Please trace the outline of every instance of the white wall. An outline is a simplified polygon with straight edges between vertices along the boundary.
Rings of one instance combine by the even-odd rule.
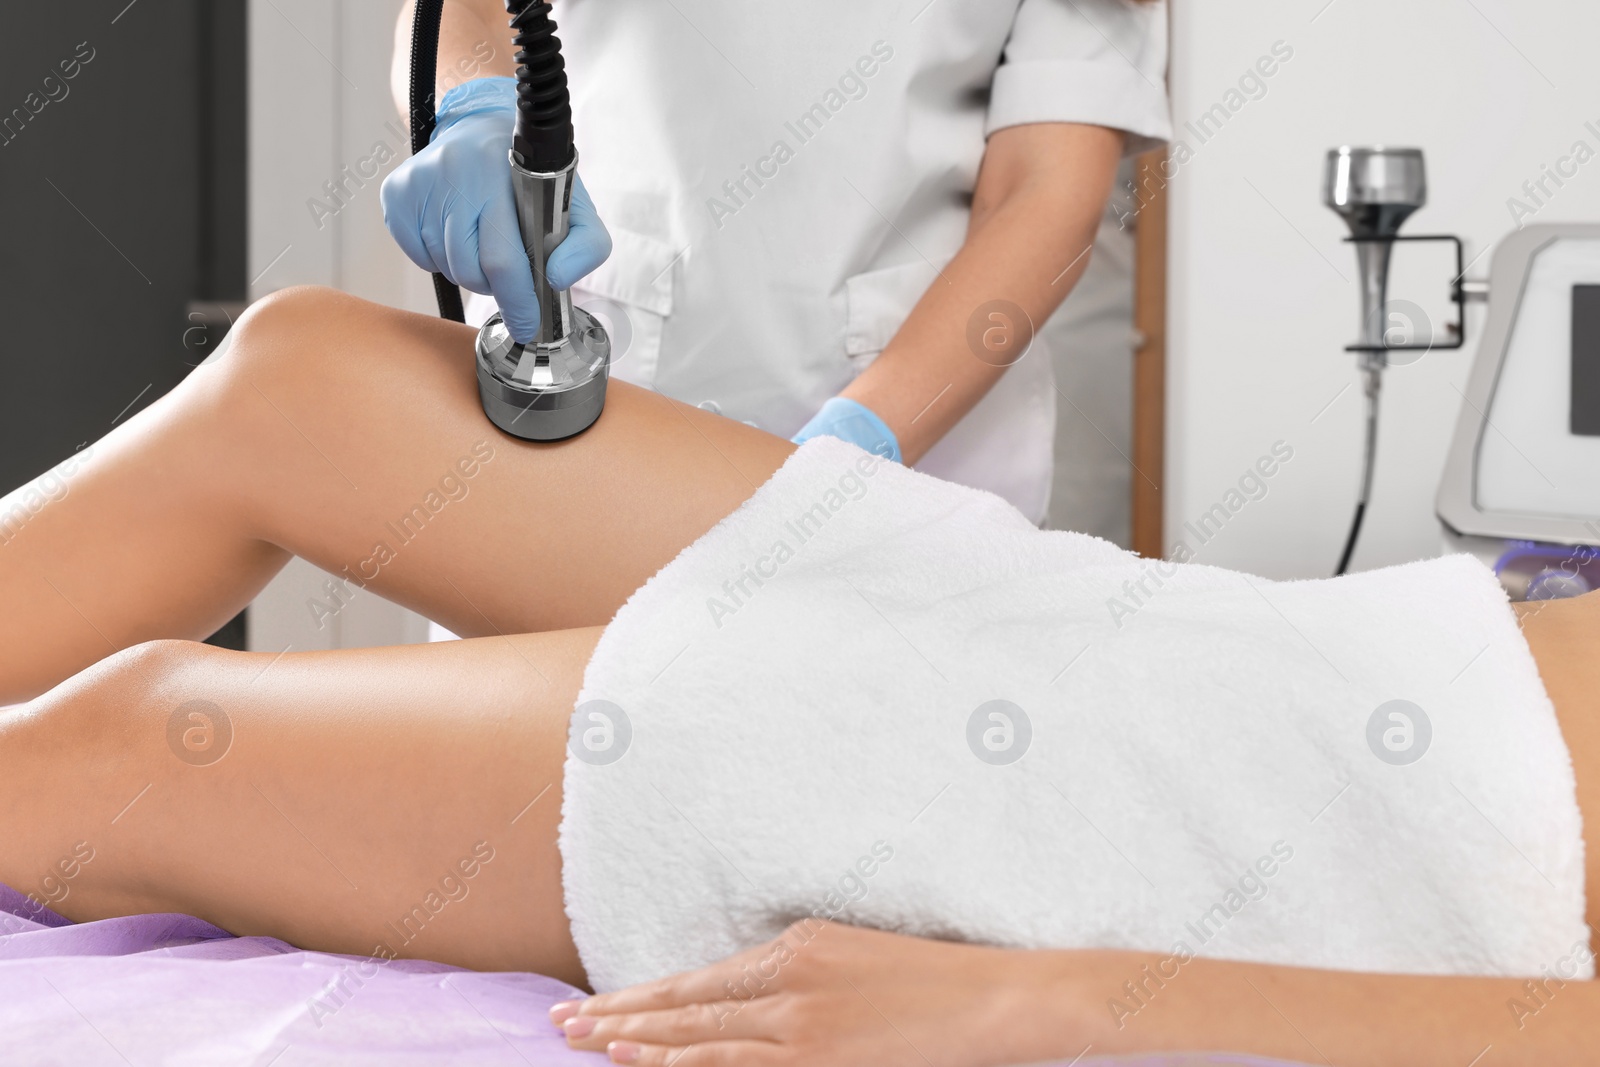
[[[1600,6],[1580,0],[1179,0],[1174,5],[1173,105],[1180,138],[1193,152],[1172,185],[1167,544],[1183,537],[1201,560],[1275,577],[1312,577],[1330,574],[1342,545],[1358,485],[1363,414],[1354,357],[1342,348],[1354,340],[1358,316],[1353,253],[1340,220],[1320,204],[1320,170],[1326,149],[1345,143],[1415,145],[1426,151],[1431,203],[1407,224],[1405,233],[1457,233],[1468,241],[1469,278],[1487,275],[1488,249],[1514,226],[1506,201],[1581,140],[1600,148],[1585,122],[1600,124],[1600,67],[1590,53],[1600,34]],[[1387,372],[1375,493],[1355,566],[1365,568],[1438,554],[1441,539],[1432,504],[1484,313],[1480,304],[1471,309],[1467,350],[1435,353]],[[1413,301],[1441,324],[1453,310],[1445,299],[1452,270],[1446,246],[1401,246],[1390,297]],[[1183,526],[1222,499],[1248,468],[1281,439],[1295,454],[1269,481],[1267,496],[1249,503],[1204,547]],[[1294,52],[1265,83],[1265,94],[1243,104],[1206,144],[1183,126],[1217,103],[1278,40]],[[1583,167],[1534,217],[1540,222],[1600,219],[1600,160]]]
[[[396,248],[383,226],[378,190],[382,176],[409,154],[408,133],[389,95],[392,31],[402,0],[251,0],[250,15],[249,257],[252,299],[291,285],[312,283],[333,286],[382,303],[433,312],[431,284]],[[321,596],[325,574],[297,559],[253,602],[249,643],[257,650],[338,648],[421,640],[427,628],[421,619],[364,591],[340,613],[318,625],[308,601]],[[327,182],[344,182],[344,192],[335,200],[324,187]],[[360,182],[344,180],[351,171]],[[313,208],[318,200],[330,211]]]
[[[1062,306],[1040,332],[1053,355],[1057,400],[1057,421],[1052,492],[1047,527],[1092,533],[1125,547],[1131,543],[1132,433],[1134,227],[1137,223],[1132,160],[1126,160],[1102,219],[1088,266]]]

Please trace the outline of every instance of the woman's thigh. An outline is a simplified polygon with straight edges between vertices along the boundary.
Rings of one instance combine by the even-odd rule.
[[[1522,628],[1555,711],[1574,764],[1577,798],[1584,825],[1588,916],[1592,946],[1600,950],[1600,837],[1600,592],[1569,600],[1517,605]]]
[[[494,429],[480,408],[474,366],[474,331],[462,325],[388,308],[327,289],[286,290],[259,303],[236,326],[225,349],[170,392],[52,474],[0,502],[0,703],[35,695],[120,648],[163,638],[202,639],[247,604],[293,552],[335,576],[305,604],[307,624],[323,625],[364,587],[472,637],[602,625],[651,574],[751,495],[793,449],[780,438],[622,382],[611,384],[606,410],[592,429],[566,442],[534,444]]]
[[[387,649],[271,655],[225,652],[187,642],[157,642],[118,653],[0,720],[0,880],[80,921],[136,912],[194,913],[236,934],[271,935],[313,950],[428,958],[475,968],[532,970],[583,983],[564,912],[557,835],[568,719],[599,630],[579,630]]]
[[[794,449],[782,439],[622,382],[610,383],[605,412],[589,431],[560,443],[529,443],[495,430],[481,410],[473,358],[475,331],[436,318],[397,311],[329,290],[301,290],[284,300],[219,360],[217,384],[227,399],[218,426],[252,426],[241,466],[249,471],[238,502],[254,534],[467,635],[482,636],[601,625],[660,567],[750,496]]]

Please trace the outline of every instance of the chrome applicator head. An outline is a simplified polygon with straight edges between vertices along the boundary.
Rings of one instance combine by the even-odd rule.
[[[482,327],[476,343],[476,361],[482,406],[492,422],[503,431],[527,440],[549,441],[570,437],[588,428],[603,410],[611,350],[606,330],[594,317],[572,305],[569,292],[552,289],[546,271],[549,255],[567,235],[577,154],[573,144],[570,106],[563,60],[547,0],[505,0],[517,43],[518,114],[509,162],[522,240],[533,272],[540,314],[538,335],[526,345],[515,343],[498,312]]]

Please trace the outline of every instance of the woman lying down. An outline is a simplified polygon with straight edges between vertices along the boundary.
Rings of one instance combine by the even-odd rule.
[[[420,956],[474,968],[535,970],[601,993],[554,1011],[571,1044],[633,1064],[1000,1065],[1132,1050],[1213,1049],[1348,1064],[1592,1063],[1600,1016],[1586,912],[1583,816],[1600,817],[1600,601],[1591,596],[1514,613],[1486,570],[1455,557],[1335,581],[1276,583],[1203,566],[1146,562],[1087,536],[1036,531],[998,498],[933,480],[825,438],[802,447],[620,383],[596,427],[565,444],[535,446],[500,436],[480,414],[468,328],[303,288],[256,305],[219,358],[7,506],[0,558],[0,702],[27,702],[0,717],[0,880],[27,893],[82,839],[96,847],[61,908],[76,921],[169,910],[326,952]],[[195,643],[246,605],[293,554],[337,575],[306,606],[325,623],[363,586],[471,637],[446,645],[249,655]],[[470,897],[417,911],[470,881]]]

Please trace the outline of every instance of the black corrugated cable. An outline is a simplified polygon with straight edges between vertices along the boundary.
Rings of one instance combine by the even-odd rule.
[[[505,0],[517,51],[517,113],[513,143],[520,164],[529,171],[545,173],[563,170],[573,159],[574,143],[569,90],[560,45],[548,0]],[[434,87],[444,0],[416,0],[413,19],[409,93],[411,148],[414,156],[427,146],[436,126]],[[434,273],[433,280],[441,317],[455,322],[465,321],[460,289],[441,274]]]
[[[429,144],[436,122],[434,91],[439,36],[444,0],[416,0],[413,19],[409,93],[409,119],[412,154],[416,155]],[[432,278],[441,317],[450,321],[464,322],[464,310],[460,289],[440,273],[433,273]]]

